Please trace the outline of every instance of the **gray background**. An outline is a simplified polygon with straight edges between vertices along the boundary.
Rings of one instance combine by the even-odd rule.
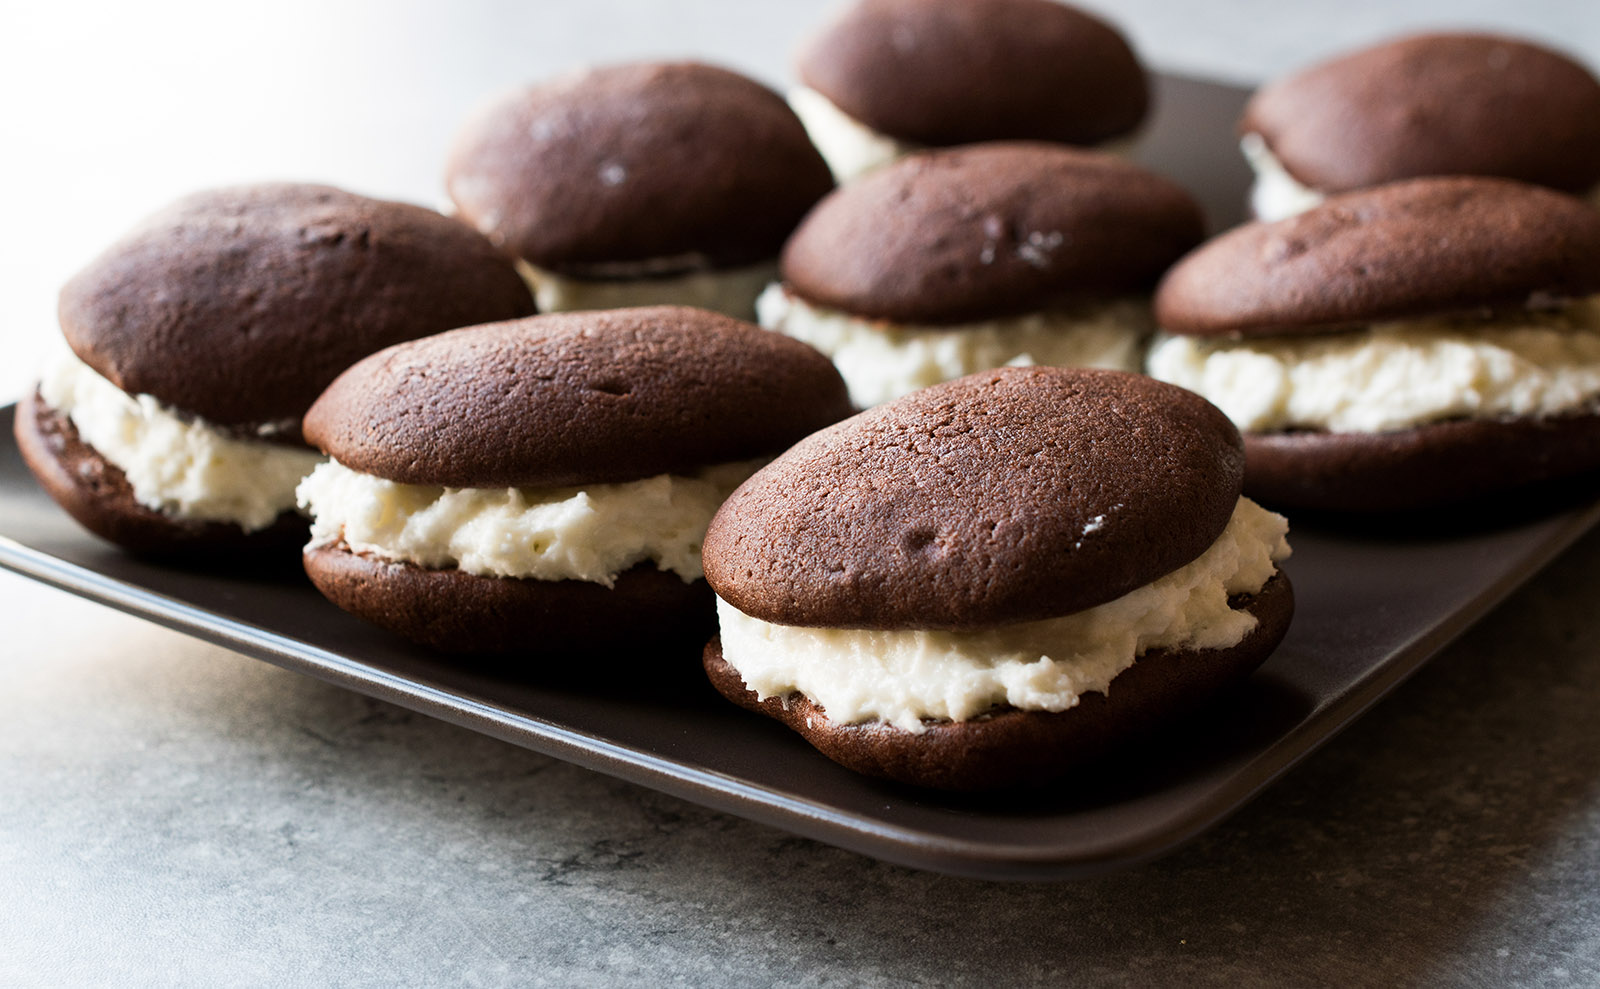
[[[1160,863],[1100,879],[1045,886],[997,885],[906,871],[720,815],[277,670],[0,573],[0,985],[1004,984],[1589,985],[1600,983],[1600,582],[1600,535],[1585,540],[1362,721],[1236,817]],[[0,242],[0,399],[18,395],[53,341],[54,287],[137,217],[198,186],[261,178],[318,178],[370,193],[437,203],[439,165],[453,127],[472,106],[498,90],[584,61],[694,53],[783,83],[790,46],[829,6],[819,2],[323,3],[8,4],[0,12],[0,74],[10,235]],[[1226,79],[1252,81],[1410,26],[1499,26],[1558,43],[1600,65],[1600,3],[1136,0],[1092,5],[1121,23],[1153,65]]]

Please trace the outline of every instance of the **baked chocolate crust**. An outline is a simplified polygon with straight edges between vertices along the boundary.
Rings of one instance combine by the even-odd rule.
[[[92,368],[130,394],[151,394],[167,404],[225,427],[288,426],[292,436],[305,409],[337,374],[358,359],[391,344],[453,328],[527,315],[535,311],[532,296],[511,263],[466,224],[417,206],[371,199],[321,185],[266,184],[210,190],[186,197],[150,218],[99,256],[62,288],[59,309],[62,328],[72,349]]]
[[[583,276],[596,264],[684,258],[686,266],[734,267],[772,259],[805,211],[833,186],[831,173],[792,111],[778,94],[742,75],[701,63],[637,63],[596,69],[552,80],[509,96],[477,115],[458,136],[446,170],[446,187],[460,214],[507,252],[549,270]]]
[[[1238,129],[1260,134],[1290,174],[1313,189],[1338,192],[1424,175],[1487,175],[1521,180],[1571,192],[1584,192],[1600,181],[1600,80],[1578,62],[1549,48],[1512,38],[1482,34],[1426,34],[1390,42],[1330,60],[1260,89],[1247,106]]]
[[[1218,237],[1192,252],[1169,271],[1154,296],[1157,322],[1168,332],[1204,336],[1309,333],[1380,320],[1524,307],[1535,299],[1585,296],[1600,292],[1600,210],[1564,194],[1508,180],[1464,177],[1416,179],[1335,197],[1304,213],[1271,223],[1250,223]]]
[[[954,323],[1040,309],[1053,303],[1106,299],[1150,290],[1165,270],[1204,237],[1204,219],[1194,199],[1178,185],[1121,159],[1057,145],[1006,143],[912,155],[835,191],[814,209],[784,248],[781,264],[785,284],[804,300],[859,316],[914,323]]]
[[[123,471],[81,440],[70,419],[47,405],[35,390],[22,400],[14,418],[14,434],[23,459],[44,490],[78,523],[96,535],[139,555],[176,559],[217,560],[242,557],[255,558],[290,554],[307,540],[309,529],[307,520],[294,511],[284,512],[271,526],[251,533],[227,522],[182,519],[140,505]]]
[[[1112,26],[1079,10],[1047,0],[861,0],[829,25],[802,50],[796,66],[800,79],[856,119],[878,131],[906,141],[941,146],[1007,139],[1033,139],[1091,145],[1132,131],[1146,115],[1149,99],[1147,76],[1125,38]]]
[[[737,489],[712,520],[702,554],[708,580],[718,595],[746,614],[778,624],[843,628],[968,629],[1060,616],[1112,600],[1196,559],[1221,535],[1235,509],[1243,475],[1243,450],[1235,427],[1219,410],[1191,392],[1138,375],[1099,370],[1034,367],[997,369],[935,386],[865,412],[803,440]]]
[[[1535,419],[1453,420],[1385,433],[1334,433],[1313,431],[1246,434],[1245,494],[1268,505],[1345,512],[1388,512],[1450,504],[1600,470],[1600,414],[1591,414]]]
[[[1294,606],[1292,585],[1280,571],[1255,596],[1230,602],[1258,617],[1258,626],[1230,650],[1149,651],[1113,680],[1107,693],[1087,693],[1076,706],[1060,713],[1003,708],[974,720],[928,722],[926,732],[917,735],[882,722],[839,724],[828,719],[826,712],[799,693],[759,700],[722,656],[720,636],[711,640],[704,650],[704,667],[713,686],[729,701],[782,722],[829,758],[858,773],[933,789],[972,791],[1047,784],[1106,755],[1202,703],[1225,686],[1245,678],[1265,661],[1287,632]]]
[[[676,574],[644,563],[619,575],[613,587],[580,580],[551,581],[480,576],[454,569],[433,569],[356,554],[342,544],[307,547],[303,558],[306,572],[319,591],[340,609],[437,651],[461,654],[591,654],[624,646],[639,646],[658,656],[663,644],[699,641],[715,626],[714,597],[703,580],[686,583]]]
[[[351,469],[402,483],[459,487],[560,486],[618,482],[771,455],[851,411],[845,385],[828,359],[803,343],[720,314],[686,307],[660,307],[550,314],[505,323],[466,328],[398,346],[369,357],[343,373],[306,414],[305,431],[310,441]]]

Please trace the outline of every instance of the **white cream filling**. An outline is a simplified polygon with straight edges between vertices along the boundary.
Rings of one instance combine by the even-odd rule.
[[[840,185],[876,170],[912,153],[927,149],[924,145],[899,139],[880,132],[851,116],[818,91],[803,85],[789,90],[787,100]],[[1092,146],[1092,150],[1121,157],[1131,157],[1140,136],[1136,133]]]
[[[831,358],[847,384],[852,401],[859,407],[869,407],[941,382],[1002,366],[1080,366],[1136,371],[1140,369],[1143,345],[1154,327],[1147,301],[1128,299],[952,326],[927,326],[868,320],[805,302],[774,283],[756,301],[760,325],[809,344]]]
[[[841,185],[921,149],[920,145],[902,141],[881,133],[852,117],[819,92],[801,85],[790,90],[787,97],[789,104],[801,121],[812,141],[829,166],[837,182]]]
[[[1358,332],[1310,337],[1281,337],[1239,340],[1175,336],[1160,338],[1148,356],[1148,374],[1199,393],[1222,409],[1242,431],[1261,432],[1302,429],[1371,433],[1398,430],[1450,418],[1541,418],[1595,408],[1600,402],[1600,297],[1591,297],[1550,313],[1530,313],[1489,321],[1439,319],[1380,323]]]
[[[299,503],[313,515],[312,546],[344,541],[354,551],[433,569],[455,568],[480,576],[589,581],[611,587],[619,574],[647,561],[690,582],[703,576],[700,553],[708,523],[727,496],[765,462],[753,461],[716,465],[687,476],[661,474],[632,482],[549,489],[515,488],[476,489],[402,484],[361,473],[330,460],[299,484]]]
[[[1289,555],[1286,520],[1241,497],[1226,530],[1200,557],[1183,567],[1114,600],[1071,615],[968,632],[912,630],[881,631],[783,626],[752,618],[718,599],[723,655],[761,699],[800,693],[823,708],[834,723],[883,721],[917,734],[927,729],[924,720],[968,720],[1002,704],[1028,711],[1063,711],[1076,705],[1085,693],[1107,692],[1114,678],[1150,649],[1208,650],[1235,647],[1257,626],[1256,617],[1228,606],[1230,595],[1257,593]]]
[[[1240,140],[1241,150],[1256,176],[1250,192],[1250,203],[1254,216],[1261,221],[1270,222],[1296,215],[1322,203],[1327,197],[1326,193],[1305,185],[1291,175],[1269,148],[1259,133],[1246,133]],[[1600,209],[1600,183],[1581,196],[1593,205]]]
[[[1261,134],[1245,133],[1240,140],[1240,148],[1256,177],[1250,191],[1250,206],[1255,217],[1264,222],[1271,222],[1301,213],[1323,202],[1326,197],[1324,193],[1306,186],[1293,177],[1269,148]]]
[[[295,486],[324,459],[313,450],[241,438],[199,418],[183,418],[150,395],[128,395],[70,353],[49,365],[38,389],[46,405],[70,418],[81,440],[124,473],[139,504],[180,519],[234,523],[249,533],[271,526],[281,513],[295,508]]]
[[[660,305],[687,305],[718,312],[740,319],[754,320],[756,299],[764,287],[778,275],[776,261],[739,268],[722,270],[704,268],[666,276],[655,275],[664,266],[647,261],[624,265],[613,265],[615,278],[585,279],[557,274],[518,260],[517,267],[533,291],[540,312],[612,309]],[[662,260],[681,265],[679,258]]]

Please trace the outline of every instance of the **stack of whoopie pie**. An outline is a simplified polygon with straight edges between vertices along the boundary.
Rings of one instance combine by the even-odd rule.
[[[530,314],[534,301],[509,262],[470,227],[421,207],[370,199],[320,185],[273,184],[222,189],[189,196],[145,221],[74,277],[61,292],[59,320],[74,356],[56,362],[18,412],[15,428],[19,448],[39,482],[81,525],[129,549],[152,554],[212,554],[278,549],[305,541],[305,522],[295,511],[294,488],[320,459],[301,439],[301,417],[323,388],[355,360],[390,344],[460,326]]]
[[[1315,205],[1331,194],[1429,175],[1478,175],[1516,179],[1579,195],[1600,193],[1600,79],[1573,59],[1543,46],[1508,37],[1483,34],[1425,34],[1392,41],[1326,61],[1258,90],[1239,123],[1242,147],[1258,177],[1250,198],[1257,218],[1274,221]]]
[[[1110,25],[1075,8],[1049,0],[857,0],[806,45],[796,68],[801,82],[788,97],[840,182],[848,181],[917,149],[1002,140],[1035,140],[1092,147],[1125,138],[1141,123],[1150,104],[1146,74],[1125,38]]]
[[[723,499],[760,465],[803,436],[849,413],[844,385],[826,359],[808,347],[719,314],[683,307],[655,307],[541,316],[455,331],[389,348],[356,364],[334,382],[306,414],[306,437],[332,458],[302,483],[299,497],[315,518],[304,565],[319,590],[340,607],[434,648],[456,652],[587,652],[621,643],[656,646],[702,630],[711,621],[711,596],[702,577],[700,551],[705,528]]]
[[[1138,370],[1152,325],[1148,294],[1167,267],[1201,240],[1205,225],[1199,207],[1180,186],[1119,158],[1046,143],[991,143],[911,156],[830,194],[807,217],[783,250],[782,283],[771,286],[757,303],[762,325],[813,344],[836,361],[858,405],[869,406],[941,381],[1005,364],[1075,365]]]
[[[516,259],[545,311],[669,304],[697,305],[743,318],[752,317],[754,299],[773,275],[778,250],[806,210],[833,186],[830,171],[779,94],[739,74],[702,64],[689,62],[622,65],[584,71],[516,92],[482,111],[457,139],[446,173],[447,189],[460,214]]]
[[[1600,468],[1600,213],[1579,200],[1541,187],[1489,178],[1427,178],[1346,194],[1286,220],[1246,225],[1212,241],[1173,267],[1156,294],[1157,316],[1168,336],[1150,351],[1149,373],[1198,392],[1220,406],[1246,434],[1246,492],[1272,504],[1339,510],[1395,510],[1457,501]]]
[[[1288,555],[1285,520],[1239,497],[1244,457],[1238,433],[1221,412],[1190,392],[1132,374],[1078,369],[1000,369],[939,385],[870,410],[806,439],[749,479],[719,510],[706,537],[703,565],[719,600],[720,636],[706,648],[705,667],[715,687],[732,701],[783,721],[829,757],[857,771],[934,788],[980,789],[1051,780],[1247,674],[1263,661],[1285,632],[1292,609],[1291,587],[1276,565]]]

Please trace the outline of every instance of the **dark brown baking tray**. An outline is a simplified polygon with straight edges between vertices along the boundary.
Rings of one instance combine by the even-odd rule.
[[[1087,874],[1151,859],[1220,821],[1342,728],[1600,519],[1600,506],[1548,510],[1520,523],[1502,511],[1500,528],[1463,534],[1459,518],[1392,524],[1381,534],[1364,527],[1320,531],[1297,522],[1288,569],[1296,585],[1299,609],[1286,643],[1243,688],[1161,737],[1047,793],[975,799],[931,795],[859,778],[827,761],[778,724],[733,708],[703,686],[693,651],[649,656],[655,674],[635,685],[601,661],[574,672],[549,659],[494,666],[455,664],[429,656],[332,608],[292,571],[254,579],[160,567],[128,558],[82,532],[36,488],[11,439],[12,409],[0,412],[0,566],[250,655],[545,753],[697,802],[890,861],[939,871],[993,878],[1049,879]],[[1232,145],[1231,125],[1245,94],[1231,87],[1171,78],[1162,80],[1162,111],[1144,144],[1142,157],[1199,192],[1215,222],[1236,217],[1247,177]]]

